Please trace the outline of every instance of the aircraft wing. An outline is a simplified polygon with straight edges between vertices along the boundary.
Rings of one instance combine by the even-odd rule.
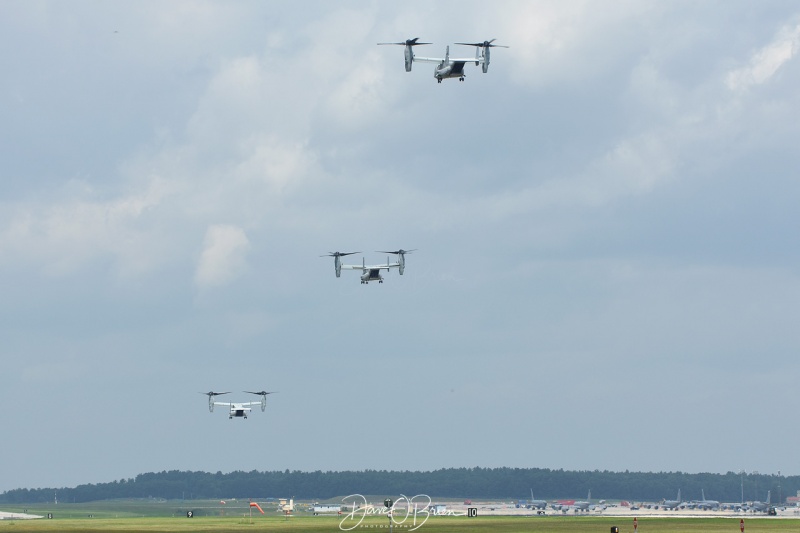
[[[450,62],[455,62],[466,63],[473,62],[484,63],[484,57],[456,58],[451,57],[447,60]],[[414,62],[419,62],[440,63],[446,60],[443,58],[437,58],[421,57],[415,55],[413,59]]]
[[[475,58],[476,57],[466,58],[452,58],[448,59],[452,62],[457,63],[467,63],[474,62],[483,63],[485,60],[481,57]]]
[[[392,268],[399,268],[399,263],[394,263],[394,264],[372,265],[367,265],[366,267],[362,267],[368,270],[389,270]]]
[[[341,265],[341,269],[364,270],[389,270],[392,268],[399,268],[399,263],[390,263],[392,264],[368,265]]]
[[[228,402],[213,402],[213,405],[218,406],[224,406],[229,407],[235,404]]]
[[[445,58],[436,58],[420,57],[415,55],[413,59],[414,62],[423,62],[436,63],[440,63],[445,60],[443,59]]]
[[[483,63],[485,60],[481,57],[475,58],[476,57],[466,58],[455,58],[451,57],[447,60],[452,63],[467,63],[474,62]],[[433,58],[414,56],[414,62],[421,62],[440,63],[446,60],[443,58]]]

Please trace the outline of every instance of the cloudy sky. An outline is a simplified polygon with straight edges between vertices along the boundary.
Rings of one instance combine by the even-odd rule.
[[[478,2],[69,2],[14,0],[0,3],[0,321],[2,490],[104,482],[153,471],[408,469],[485,466],[697,472],[755,471],[800,475],[796,452],[800,327],[799,225],[800,9],[797,2],[517,1]],[[488,75],[469,64],[466,81],[435,82],[431,63],[404,72],[402,48],[375,45],[417,37],[435,44],[417,49],[419,55],[475,54],[454,42],[498,38]],[[384,284],[361,285],[353,270],[336,279],[328,251],[361,251],[351,262],[386,262],[382,250],[413,249],[403,276],[391,271]],[[279,390],[247,420],[228,420],[223,408],[209,414],[203,391]]]

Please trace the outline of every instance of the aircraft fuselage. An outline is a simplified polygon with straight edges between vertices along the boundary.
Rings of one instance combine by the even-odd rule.
[[[248,414],[249,408],[243,408],[231,407],[229,414],[229,419],[236,417],[248,419]]]
[[[368,283],[370,281],[378,281],[379,283],[383,283],[383,278],[380,274],[380,269],[369,269],[365,270],[361,277],[361,283],[364,284]]]
[[[465,62],[459,61],[457,62],[441,62],[435,69],[434,76],[440,84],[443,79],[454,78],[459,78],[460,81],[463,81],[465,76],[464,69]]]

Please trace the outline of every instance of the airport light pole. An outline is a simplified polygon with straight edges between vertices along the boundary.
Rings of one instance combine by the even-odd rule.
[[[744,505],[743,490],[743,477],[745,473],[744,469],[740,471],[741,489],[741,504]]]

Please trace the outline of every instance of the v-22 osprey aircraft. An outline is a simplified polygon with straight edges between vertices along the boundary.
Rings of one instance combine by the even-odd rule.
[[[361,280],[361,284],[367,284],[371,281],[377,281],[382,284],[384,279],[381,275],[381,270],[389,270],[396,267],[402,276],[405,268],[405,255],[413,252],[416,249],[408,250],[399,249],[395,251],[379,251],[379,253],[385,253],[397,256],[397,261],[393,263],[387,257],[387,263],[384,265],[366,265],[364,259],[362,259],[362,265],[352,265],[342,264],[341,257],[357,254],[362,252],[330,252],[319,257],[334,257],[335,271],[337,279],[341,276],[341,269],[362,270]]]
[[[220,402],[214,401],[215,397],[220,395],[229,394],[229,392],[217,392],[211,391],[200,394],[208,395],[209,411],[213,412],[215,406],[220,406],[229,407],[229,420],[235,417],[247,419],[252,407],[250,406],[260,405],[262,413],[266,408],[266,395],[275,393],[261,390],[257,392],[245,391],[244,392],[261,396],[261,401],[257,402]]]
[[[506,46],[493,44],[496,39],[475,43],[454,43],[460,45],[477,47],[475,58],[451,58],[449,52],[449,46],[446,46],[445,58],[433,58],[416,56],[413,51],[413,46],[428,45],[433,43],[419,43],[417,37],[404,42],[388,43],[378,43],[378,45],[404,45],[405,67],[406,72],[410,72],[414,62],[425,62],[437,64],[434,71],[434,76],[440,84],[443,79],[456,78],[463,82],[465,78],[464,67],[467,63],[474,61],[475,66],[482,65],[482,72],[487,74],[490,61],[490,49],[494,47],[510,48]]]

